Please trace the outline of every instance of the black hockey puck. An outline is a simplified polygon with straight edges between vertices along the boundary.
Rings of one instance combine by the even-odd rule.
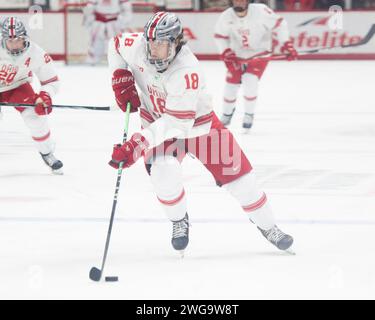
[[[118,281],[118,277],[116,276],[107,276],[106,278],[105,276],[105,281],[108,282],[114,282]]]

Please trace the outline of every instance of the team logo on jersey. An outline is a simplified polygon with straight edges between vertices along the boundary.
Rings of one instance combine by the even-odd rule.
[[[14,66],[10,64],[8,65],[4,65],[1,67],[0,74],[0,83],[4,85],[8,85],[12,83],[18,71],[18,66]]]
[[[158,88],[153,85],[152,86],[148,85],[147,86],[149,94],[155,97],[162,98],[162,99],[166,99],[166,93],[162,91]]]

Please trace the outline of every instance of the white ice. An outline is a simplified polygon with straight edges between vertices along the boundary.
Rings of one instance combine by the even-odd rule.
[[[254,127],[248,136],[241,132],[241,109],[240,105],[231,128],[256,170],[259,184],[267,193],[280,228],[294,236],[295,257],[280,252],[265,240],[231,197],[215,185],[213,179],[200,163],[188,157],[184,161],[185,188],[188,196],[188,210],[192,222],[190,244],[182,261],[170,245],[171,225],[161,210],[141,161],[131,169],[124,171],[105,275],[118,275],[120,281],[116,283],[95,283],[89,280],[88,273],[92,266],[100,267],[111,208],[117,172],[107,165],[113,144],[122,140],[124,114],[118,111],[55,110],[49,118],[56,145],[56,154],[64,163],[65,176],[53,176],[42,162],[20,117],[14,109],[4,108],[0,125],[0,298],[67,299],[287,299],[375,298],[375,112],[374,77],[375,61],[299,61],[295,62],[277,62],[270,64],[262,80]],[[62,87],[54,102],[62,104],[114,105],[108,72],[105,67],[58,66]],[[214,97],[215,109],[220,114],[224,74],[224,68],[221,62],[203,62],[209,87]],[[130,133],[140,128],[137,116],[131,115]]]

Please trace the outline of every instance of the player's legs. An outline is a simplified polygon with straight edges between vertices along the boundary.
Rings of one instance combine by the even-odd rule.
[[[20,112],[25,124],[28,128],[37,149],[41,155],[45,163],[56,173],[61,173],[60,169],[63,165],[61,161],[57,160],[53,155],[54,147],[54,143],[52,139],[47,116],[43,115],[43,116],[36,114],[33,108],[15,108]],[[3,99],[7,102],[12,103],[18,103],[33,104],[35,99],[35,94],[33,89],[29,83],[27,83],[17,88],[2,94]]]
[[[105,53],[106,41],[106,23],[98,21],[95,21],[92,25],[90,32],[88,55],[87,62],[91,64],[95,64],[98,63]]]
[[[47,119],[47,116],[40,116],[36,114],[33,108],[17,108],[18,111],[20,111],[22,117],[31,134],[31,136],[35,143],[37,149],[40,153],[45,154],[49,153],[53,151],[53,144],[50,135],[50,131]],[[20,103],[33,104],[35,99],[35,93],[33,89],[29,83],[23,85],[4,94],[6,101],[10,103]]]
[[[227,74],[224,89],[223,105],[221,121],[225,126],[229,125],[232,117],[235,110],[237,97],[241,84],[241,77],[242,73],[240,69],[240,71],[232,73],[228,71]]]
[[[152,162],[150,172],[151,181],[158,199],[170,221],[178,221],[184,218],[187,210],[186,199],[185,193],[182,181],[182,170],[180,162],[174,156],[158,156]]]
[[[242,76],[243,86],[244,109],[243,127],[249,130],[252,126],[258,92],[258,87],[259,79],[255,74],[247,73]]]
[[[272,212],[268,204],[266,195],[256,185],[254,174],[250,163],[230,131],[224,127],[214,115],[211,130],[209,134],[198,138],[189,140],[188,151],[194,154],[201,161],[214,177],[218,185],[226,188],[239,203],[249,218],[261,231],[266,238],[280,249],[284,250],[292,244],[293,240],[291,237],[281,232],[276,226]]]
[[[40,116],[35,113],[34,109],[26,109],[20,113],[26,125],[29,129],[33,140],[34,140],[37,150],[42,154],[48,154],[54,151],[54,144],[52,140],[47,118],[46,116]]]
[[[171,242],[174,249],[182,252],[187,247],[189,240],[189,222],[187,212],[187,208],[185,192],[182,181],[182,170],[180,162],[178,161],[176,157],[170,155],[154,157],[151,163],[151,167],[149,171],[152,183],[158,199],[164,210],[167,216],[172,223],[172,237]]]
[[[259,189],[256,184],[255,176],[253,172],[250,172],[229,183],[224,185],[224,186],[230,193],[233,197],[237,199],[242,208],[247,215],[249,219],[259,227],[264,230],[268,230],[275,226],[275,221],[271,210],[268,204],[266,194]]]
[[[266,61],[261,61],[259,62],[251,62],[247,64],[245,72],[242,77],[243,88],[244,108],[243,128],[248,129],[252,127],[257,98],[258,96],[258,85],[261,78],[267,66],[268,62]]]

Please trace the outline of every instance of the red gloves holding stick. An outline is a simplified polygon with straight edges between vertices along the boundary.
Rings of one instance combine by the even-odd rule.
[[[43,91],[40,92],[40,93],[36,95],[35,100],[35,106],[34,110],[37,114],[41,116],[49,114],[52,112],[52,101],[50,96],[47,92]]]
[[[286,55],[288,61],[296,60],[298,57],[298,53],[295,49],[291,41],[286,41],[282,46],[280,49],[280,51],[281,53]]]
[[[128,168],[134,164],[140,157],[144,155],[149,145],[149,144],[145,137],[139,133],[135,133],[130,140],[126,142],[122,145],[118,144],[114,146],[112,155],[112,159],[109,163],[109,165],[116,169],[118,169],[121,162],[123,162],[123,167]]]
[[[228,48],[224,50],[221,57],[225,64],[228,70],[233,74],[240,71],[241,67],[241,63],[240,63],[238,58],[233,50],[229,48]]]
[[[114,71],[112,78],[112,86],[116,99],[118,105],[122,111],[126,112],[127,103],[130,102],[131,104],[131,108],[130,112],[136,112],[141,104],[136,87],[135,86],[134,77],[129,70],[122,69],[118,69]]]

